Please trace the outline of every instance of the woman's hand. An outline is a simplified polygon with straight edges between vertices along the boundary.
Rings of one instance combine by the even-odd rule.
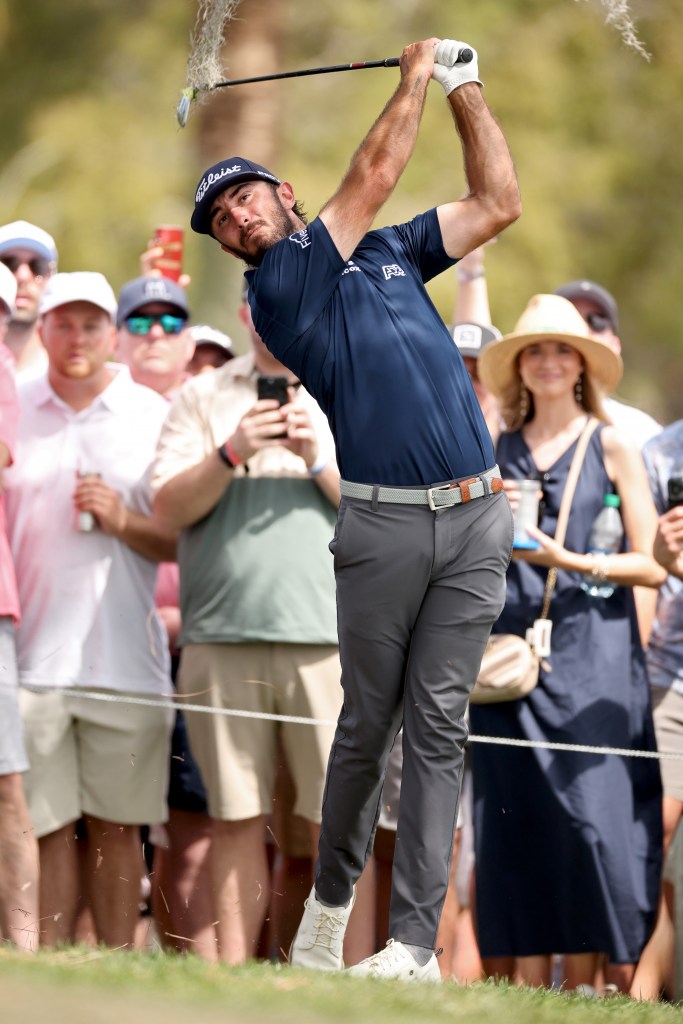
[[[536,550],[520,549],[513,549],[513,559],[528,561],[531,564],[549,568],[553,567],[560,568],[573,568],[570,564],[570,554],[566,548],[536,527],[530,526],[525,529],[529,536],[540,544],[540,548]]]

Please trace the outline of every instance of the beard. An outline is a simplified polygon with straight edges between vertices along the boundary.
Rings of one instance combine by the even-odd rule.
[[[290,212],[283,207],[280,197],[276,195],[270,224],[263,220],[250,223],[240,239],[241,245],[234,247],[226,246],[233,255],[240,259],[252,269],[258,269],[268,251],[278,242],[286,238],[296,230],[296,226]],[[268,228],[261,232],[261,240],[254,243],[254,248],[250,250],[246,249],[247,242],[246,231],[257,228]]]

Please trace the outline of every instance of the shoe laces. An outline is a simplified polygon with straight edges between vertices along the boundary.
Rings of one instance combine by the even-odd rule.
[[[315,921],[312,925],[314,932],[314,944],[332,949],[333,944],[338,937],[341,928],[344,922],[341,914],[335,914],[333,909],[329,910],[326,908],[321,909],[318,904],[318,911]],[[306,910],[310,909],[310,901],[308,898],[305,902]],[[343,910],[347,908],[340,908]]]
[[[380,973],[386,968],[390,966],[402,964],[405,960],[405,955],[397,949],[393,937],[387,941],[385,948],[368,959],[367,963],[370,970]]]

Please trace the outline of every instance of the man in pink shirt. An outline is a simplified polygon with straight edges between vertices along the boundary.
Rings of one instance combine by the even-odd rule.
[[[32,951],[38,947],[38,847],[28,814],[23,787],[22,775],[28,768],[17,696],[17,671],[14,631],[19,619],[19,603],[16,579],[7,535],[4,498],[2,491],[2,471],[12,463],[19,418],[19,408],[14,377],[14,358],[4,342],[17,290],[15,278],[9,269],[0,262],[0,937],[21,948]]]

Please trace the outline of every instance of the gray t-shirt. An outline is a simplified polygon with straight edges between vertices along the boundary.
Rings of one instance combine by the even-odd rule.
[[[671,687],[683,695],[683,582],[670,574],[658,593],[656,613],[647,650],[647,662],[651,684],[663,687]],[[668,509],[668,481],[671,476],[683,476],[683,419],[668,427],[647,443],[643,451],[655,504],[660,514]]]
[[[312,480],[283,477],[246,477],[235,479],[220,502],[208,517],[181,533],[178,554],[180,570],[181,643],[240,642],[280,642],[322,644],[337,644],[335,591],[332,555],[325,549],[334,534],[335,511]]]

